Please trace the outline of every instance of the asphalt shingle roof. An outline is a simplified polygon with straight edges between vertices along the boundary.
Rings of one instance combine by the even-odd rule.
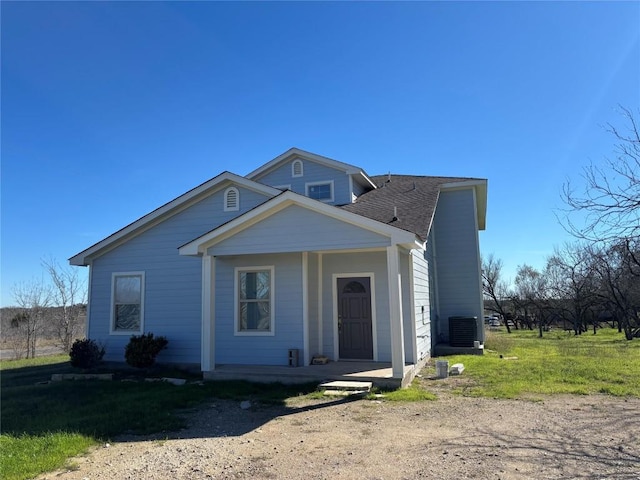
[[[427,237],[431,226],[431,222],[442,184],[462,182],[472,180],[471,178],[398,175],[381,175],[369,177],[379,187],[359,196],[355,202],[339,207],[348,211],[416,234],[424,241]],[[394,219],[394,206],[398,217]]]

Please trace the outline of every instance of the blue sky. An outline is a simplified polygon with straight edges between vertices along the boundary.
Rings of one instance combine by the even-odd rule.
[[[540,268],[555,246],[569,239],[552,212],[562,206],[559,193],[566,178],[579,182],[581,168],[612,153],[614,140],[602,127],[608,122],[620,125],[619,104],[637,111],[640,106],[640,2],[505,3],[339,3],[5,2],[1,3],[1,123],[1,305],[12,305],[11,285],[42,276],[41,259],[55,257],[61,262],[164,203],[225,170],[244,175],[293,146],[362,167],[370,174],[393,173],[480,177],[489,179],[487,230],[481,233],[481,250],[504,259],[506,277],[514,277],[517,265],[526,263]]]

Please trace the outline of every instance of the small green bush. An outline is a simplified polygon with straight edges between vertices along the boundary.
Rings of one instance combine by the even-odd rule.
[[[130,340],[125,349],[125,357],[127,364],[137,368],[147,368],[154,365],[156,356],[168,345],[168,340],[163,336],[154,337],[153,333],[149,333],[140,335],[133,335]]]
[[[105,352],[105,350],[103,346],[97,344],[94,340],[88,339],[76,339],[73,344],[70,351],[70,362],[73,367],[88,369],[96,367],[101,362]]]

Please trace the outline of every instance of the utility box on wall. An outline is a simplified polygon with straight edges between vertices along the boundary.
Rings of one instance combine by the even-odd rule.
[[[449,318],[449,345],[457,347],[474,347],[474,342],[478,340],[477,317],[453,316]]]

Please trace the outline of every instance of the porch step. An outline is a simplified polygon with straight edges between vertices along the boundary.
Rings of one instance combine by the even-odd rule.
[[[364,394],[369,393],[372,387],[372,382],[348,381],[331,381],[320,384],[318,388],[324,391],[324,395],[337,396],[344,396]]]

